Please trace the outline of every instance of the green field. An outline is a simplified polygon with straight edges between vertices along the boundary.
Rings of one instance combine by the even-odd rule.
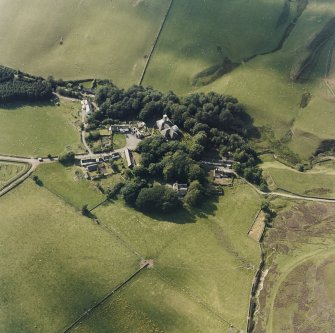
[[[81,216],[71,207],[45,189],[37,186],[31,180],[27,180],[24,184],[3,197],[0,202],[1,220],[0,251],[0,300],[1,304],[0,317],[0,332],[60,332],[85,310],[138,268],[138,258],[131,253],[109,233],[100,228],[90,220]]]
[[[115,133],[117,134],[113,134],[113,147],[114,151],[116,149],[124,148],[126,145],[126,136],[123,134]]]
[[[260,307],[256,317],[257,322],[255,331],[261,333],[278,333],[287,332],[291,333],[314,332],[328,333],[333,331],[335,295],[332,277],[335,271],[335,255],[333,225],[334,221],[334,206],[329,204],[311,203],[294,203],[280,213],[266,234],[263,246],[265,251],[267,264],[264,269],[264,279],[259,297]]]
[[[134,329],[129,329],[129,325],[136,325],[139,319],[144,325],[143,331],[152,332],[156,328],[163,331],[176,332],[181,330],[185,332],[203,331],[208,328],[213,333],[227,327],[225,320],[241,330],[245,327],[251,283],[259,262],[259,248],[257,243],[248,238],[247,234],[262,200],[247,186],[241,184],[235,188],[226,190],[226,194],[218,202],[208,203],[199,211],[174,213],[164,216],[148,216],[125,206],[122,200],[115,201],[106,206],[101,206],[93,212],[102,224],[119,237],[129,250],[141,257],[154,260],[154,267],[131,283],[131,287],[124,289],[116,299],[113,298],[82,327],[83,332],[90,331],[89,327],[99,327],[103,333],[109,325],[113,325],[114,308],[121,304],[117,311],[119,321],[118,332],[138,332]],[[100,198],[97,192],[93,192],[96,199],[89,199],[88,191],[92,191],[88,181],[76,181],[73,168],[65,168],[57,164],[43,166],[37,172],[45,187],[49,189],[67,202],[73,204],[78,208],[83,202],[91,205]],[[132,314],[130,322],[123,317],[129,307]],[[170,327],[171,321],[175,323],[175,327]],[[191,308],[194,313],[190,314]]]
[[[0,190],[8,184],[24,173],[28,169],[28,165],[24,163],[15,163],[11,162],[3,161],[0,160]]]
[[[103,78],[111,79],[120,86],[128,86],[138,82],[146,60],[145,56],[149,54],[151,48],[169,4],[168,0],[157,1],[153,0],[99,0],[95,1],[89,0],[75,1],[61,0],[55,1],[33,0],[28,3],[24,0],[13,1],[5,0],[0,2],[0,33],[1,37],[0,54],[0,63],[33,74],[45,76],[52,75],[57,78],[68,79]]]
[[[166,90],[172,89],[177,92],[184,93],[192,91],[191,80],[197,73],[221,62],[222,56],[228,56],[233,62],[237,62],[254,54],[267,51],[276,46],[276,40],[281,37],[282,29],[275,29],[275,21],[281,9],[282,4],[276,0],[263,1],[259,0],[248,2],[241,0],[234,1],[196,0],[187,0],[183,1],[175,1],[152,58],[144,81],[145,85],[152,85],[156,88]],[[220,46],[223,52],[217,51]]]
[[[193,91],[214,91],[235,96],[247,107],[248,111],[253,117],[257,126],[264,126],[271,129],[277,138],[281,138],[289,132],[292,137],[288,146],[305,160],[313,153],[322,140],[335,137],[333,108],[327,86],[322,80],[325,74],[325,65],[333,43],[329,42],[324,46],[310,80],[306,83],[293,83],[289,78],[290,72],[295,63],[301,58],[305,47],[312,37],[322,29],[331,17],[335,16],[335,7],[327,0],[311,0],[289,37],[284,44],[282,49],[274,53],[256,57],[252,60],[245,62],[230,73],[200,89],[191,85],[192,79],[196,74],[219,63],[222,56],[218,51],[218,47],[222,48],[223,55],[228,56],[235,62],[254,54],[258,54],[274,49],[283,34],[283,27],[276,27],[276,22],[282,10],[283,1],[227,1],[221,2],[197,0],[190,5],[189,1],[175,2],[149,66],[144,83],[166,91],[171,90],[180,93],[187,93]],[[306,92],[312,93],[312,99],[308,106],[302,110],[299,106],[302,94]],[[181,17],[187,17],[190,24],[185,26],[185,22]],[[296,2],[292,0],[293,9]]]
[[[79,132],[80,117],[77,115],[80,109],[79,103],[69,102],[63,102],[60,106],[56,106],[49,104],[33,104],[29,105],[13,104],[0,107],[0,154],[4,154],[24,156],[47,156],[48,154],[57,155],[61,153],[68,145],[77,151],[82,151]]]
[[[105,198],[97,188],[94,183],[91,183],[85,180],[81,168],[77,167],[64,167],[59,163],[57,162],[52,164],[45,164],[40,166],[36,172],[36,173],[47,189],[56,195],[61,197],[64,201],[78,209],[80,209],[84,204],[88,204],[88,208],[92,208],[99,203]]]
[[[262,163],[262,168],[264,171],[264,175],[269,185],[271,190],[285,190],[296,194],[321,197],[335,197],[335,163],[332,161],[315,165],[311,171],[299,172],[284,165],[276,161],[271,161]]]

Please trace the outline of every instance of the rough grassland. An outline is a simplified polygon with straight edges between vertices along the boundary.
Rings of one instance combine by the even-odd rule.
[[[326,61],[333,43],[326,44],[309,82],[302,84],[293,82],[289,79],[291,68],[301,56],[301,52],[314,35],[320,31],[331,17],[335,16],[335,8],[332,2],[327,0],[310,0],[308,6],[280,51],[255,58],[243,64],[225,76],[198,90],[205,91],[214,91],[235,96],[247,107],[248,111],[254,118],[256,126],[265,126],[273,130],[278,139],[292,129],[292,139],[288,146],[305,160],[313,153],[323,139],[335,138],[333,105],[329,99],[329,90],[323,80],[326,67]],[[176,2],[172,10],[151,62],[144,82],[158,89],[171,90],[181,93],[197,91],[191,84],[192,77],[198,72],[220,62],[217,46],[221,47],[233,61],[237,61],[250,55],[273,49],[278,43],[283,32],[281,29],[276,29],[276,21],[280,14],[283,1],[234,1],[216,2],[192,1],[192,6],[186,6],[186,2]],[[299,108],[302,94],[309,91],[312,95],[311,103],[304,109]],[[180,17],[187,17],[190,22],[198,22],[186,26]]]
[[[80,140],[79,129],[76,125],[80,120],[78,116],[79,104],[72,102],[63,102],[60,106],[56,106],[47,104],[34,104],[26,106],[19,104],[13,104],[0,107],[0,154],[16,155],[23,156],[47,156],[49,153],[53,155],[58,155],[64,150],[66,146],[71,146],[77,151],[82,151]]]
[[[334,273],[335,252],[333,227],[335,210],[334,205],[315,203],[291,203],[291,207],[282,211],[275,220],[272,228],[268,230],[264,239],[264,247],[267,263],[265,268],[266,274],[259,299],[261,306],[256,318],[257,322],[255,332],[260,333],[278,333],[285,332],[294,333],[318,332],[327,333],[332,331],[335,319],[334,312],[335,295],[332,277]]]
[[[0,190],[10,182],[14,180],[28,169],[28,165],[24,163],[14,163],[2,161],[0,159]]]
[[[239,329],[245,329],[251,283],[258,265],[260,253],[257,243],[248,237],[247,233],[260,206],[261,199],[247,185],[240,185],[235,188],[226,190],[226,194],[217,202],[204,205],[203,209],[192,213],[184,212],[163,216],[147,216],[125,206],[122,200],[97,208],[94,213],[102,224],[107,226],[123,240],[129,249],[136,252],[143,258],[150,258],[154,260],[153,272],[145,272],[146,279],[153,282],[147,284],[141,275],[134,283],[139,286],[136,290],[124,288],[121,299],[112,300],[102,314],[98,312],[92,319],[93,323],[87,322],[88,326],[97,324],[102,332],[109,331],[105,328],[113,324],[113,310],[120,301],[122,305],[118,310],[120,322],[115,324],[118,332],[129,332],[127,327],[141,318],[146,324],[144,331],[150,326],[165,331],[176,332],[182,328],[184,332],[205,331],[209,327],[212,332],[217,332],[216,327],[226,327],[225,319]],[[81,195],[78,185],[73,176],[66,177],[67,186],[57,186],[57,194],[68,201],[68,186],[73,188],[71,194],[73,202],[78,201]],[[47,188],[56,177],[48,171],[41,178]],[[122,315],[129,307],[132,314],[129,323]],[[54,172],[73,174],[71,170],[55,171]],[[194,309],[192,316],[188,309]],[[176,320],[175,327],[169,327]],[[202,319],[195,319],[190,322],[190,317]],[[84,331],[91,332],[88,327]]]
[[[279,162],[273,161],[275,162],[266,162],[262,164],[262,169],[264,170],[264,174],[272,190],[280,189],[303,195],[323,197],[335,197],[335,167],[334,163],[324,163],[317,165],[311,170],[302,173],[285,166]]]
[[[59,332],[96,301],[138,268],[138,259],[126,249],[108,233],[100,228],[90,220],[81,216],[72,208],[45,189],[37,186],[29,179],[22,185],[0,199],[1,218],[0,251],[0,332]]]
[[[140,1],[130,0],[85,0],[77,1],[59,0],[55,1],[35,0],[28,1],[22,0],[15,1],[5,0],[0,2],[0,63],[15,68],[34,74],[46,76],[52,75],[58,78],[69,79],[106,78],[111,79],[120,86],[127,86],[138,82],[145,63],[145,57],[149,52],[168,7],[169,0],[151,0]],[[59,45],[62,38],[63,44]]]

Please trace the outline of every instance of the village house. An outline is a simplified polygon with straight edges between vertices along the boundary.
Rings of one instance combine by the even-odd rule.
[[[162,136],[166,138],[167,139],[178,139],[180,135],[180,131],[177,125],[174,125],[170,120],[167,115],[163,115],[163,118],[157,121],[156,124]]]
[[[186,195],[188,190],[188,188],[187,184],[180,184],[177,182],[173,184],[173,188],[177,193],[178,196],[182,197]]]

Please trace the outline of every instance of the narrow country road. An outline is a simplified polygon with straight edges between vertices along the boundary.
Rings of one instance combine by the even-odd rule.
[[[16,157],[4,156],[0,155],[0,161],[17,162],[23,163],[27,163],[29,166],[28,170],[22,175],[21,176],[17,178],[6,186],[0,191],[0,197],[12,190],[14,188],[21,183],[30,176],[41,163],[53,163],[53,162],[58,160],[59,159],[51,160],[46,160],[41,162],[37,159],[31,158]]]
[[[7,193],[21,183],[32,174],[35,169],[41,164],[52,163],[58,161],[58,158],[51,159],[45,159],[42,161],[37,160],[39,159],[0,155],[0,161],[18,162],[29,163],[30,167],[27,172],[15,180],[0,191],[0,197]],[[252,188],[259,194],[266,197],[273,196],[288,198],[288,199],[301,200],[317,202],[331,203],[335,203],[335,198],[322,198],[312,197],[294,194],[278,192],[275,191],[271,192],[264,192],[259,189],[254,185],[249,182],[245,179],[240,177],[242,180]],[[86,154],[77,154],[75,157],[78,159],[99,157],[103,156],[108,155],[108,153],[102,154],[96,154],[92,153]],[[113,151],[116,152],[123,153],[127,146]],[[239,177],[235,172],[234,172],[236,177]]]

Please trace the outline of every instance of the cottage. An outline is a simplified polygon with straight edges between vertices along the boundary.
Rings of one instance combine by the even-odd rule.
[[[177,192],[178,196],[182,196],[181,197],[186,195],[187,193],[188,188],[187,184],[180,184],[177,182],[173,184],[173,189]]]
[[[163,118],[157,121],[156,124],[162,136],[163,136],[167,139],[178,139],[180,134],[180,131],[177,125],[174,125],[170,120],[167,115],[164,115]]]

